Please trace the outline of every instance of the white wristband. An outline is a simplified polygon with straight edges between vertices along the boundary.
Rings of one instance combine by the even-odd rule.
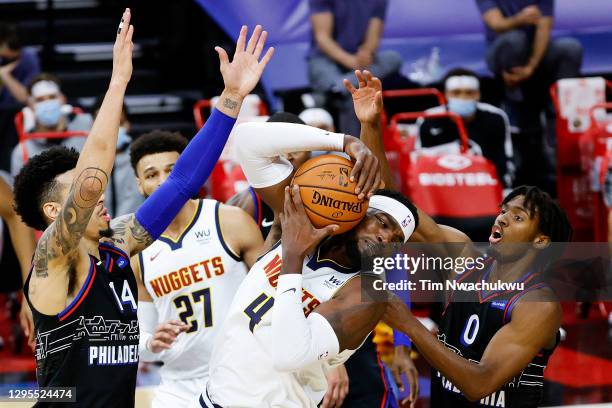
[[[153,353],[149,348],[149,341],[152,339],[153,335],[149,333],[141,331],[140,333],[139,346],[139,356],[142,361],[146,361],[151,362],[159,360],[159,353]]]
[[[272,314],[272,356],[275,369],[286,372],[299,370],[315,362],[336,356],[339,352],[339,341],[330,323],[320,314],[313,312],[306,319],[302,307],[302,274],[286,274],[278,276],[277,289]]]

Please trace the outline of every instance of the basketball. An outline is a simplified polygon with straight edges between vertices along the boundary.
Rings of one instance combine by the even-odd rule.
[[[346,158],[336,155],[323,155],[311,159],[304,163],[296,172],[290,185],[298,184],[300,191],[300,195],[308,217],[316,228],[321,228],[331,224],[337,224],[340,228],[333,234],[340,234],[349,230],[359,223],[366,213],[369,204],[366,200],[360,201],[354,191],[358,183],[350,181],[349,177],[354,164]]]

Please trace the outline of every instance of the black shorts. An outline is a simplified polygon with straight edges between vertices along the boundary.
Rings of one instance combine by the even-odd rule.
[[[342,406],[344,408],[382,408],[386,407],[390,391],[387,383],[385,377],[383,365],[376,350],[376,346],[373,342],[373,333],[366,340],[362,347],[357,350],[354,355],[349,358],[345,364],[349,378],[349,392]]]

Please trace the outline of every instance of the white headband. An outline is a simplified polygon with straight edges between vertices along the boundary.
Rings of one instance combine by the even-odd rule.
[[[32,87],[31,91],[31,95],[33,98],[37,98],[46,96],[51,95],[56,95],[60,94],[60,90],[58,85],[54,81],[44,80],[35,83]]]
[[[323,109],[319,108],[310,108],[301,112],[299,116],[307,125],[319,124],[323,124],[331,128],[334,126],[333,119],[329,112]]]
[[[404,243],[408,240],[416,228],[415,218],[413,214],[405,205],[394,199],[383,195],[373,195],[369,201],[369,208],[373,208],[384,212],[396,221],[402,230],[404,235]]]
[[[448,78],[445,83],[445,91],[453,91],[458,89],[462,89],[479,90],[479,81],[476,77],[464,75],[465,76],[453,76]]]

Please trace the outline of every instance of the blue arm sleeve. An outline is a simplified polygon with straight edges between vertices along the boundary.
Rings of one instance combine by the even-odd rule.
[[[136,212],[136,219],[147,231],[153,239],[157,239],[172,221],[187,201],[196,195],[211,173],[225,145],[236,119],[228,116],[215,109],[204,126],[194,137],[180,156],[167,180],[149,197],[145,201]]]
[[[402,345],[411,348],[411,343],[410,338],[405,334],[401,332],[394,329],[393,331],[394,341],[394,346],[396,347]],[[402,279],[406,279],[406,271],[394,269],[387,272],[387,282],[400,283]],[[410,295],[409,290],[395,290],[392,292],[405,302],[410,309]]]

